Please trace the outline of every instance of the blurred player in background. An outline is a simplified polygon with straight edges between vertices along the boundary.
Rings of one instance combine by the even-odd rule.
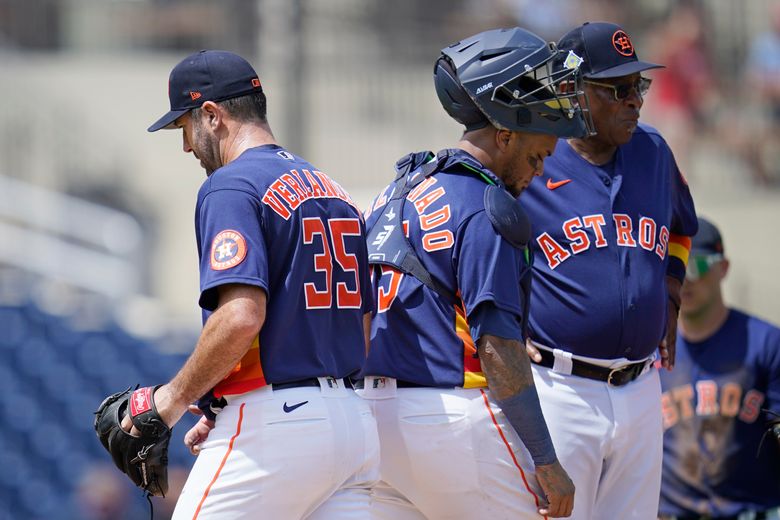
[[[185,58],[171,72],[169,84],[170,111],[148,129],[176,128],[182,131],[183,151],[198,158],[208,177],[198,193],[195,222],[200,265],[200,304],[204,312],[204,328],[195,350],[179,373],[153,395],[158,411],[168,426],[174,425],[192,402],[205,395],[200,404],[207,414],[185,435],[185,441],[198,456],[175,509],[175,519],[257,518],[368,519],[369,488],[378,476],[378,441],[375,422],[367,403],[356,396],[347,378],[358,373],[365,357],[368,312],[373,306],[362,217],[345,191],[322,172],[277,144],[266,119],[266,99],[256,72],[243,58],[225,51],[202,51]]]
[[[629,37],[621,27],[610,23],[586,23],[563,36],[558,45],[568,61],[579,60],[596,135],[559,141],[541,179],[531,185],[522,199],[531,219],[534,257],[528,352],[534,360],[533,372],[544,415],[561,462],[577,486],[573,517],[585,520],[654,518],[657,510],[661,473],[662,434],[659,378],[652,365],[661,342],[668,342],[661,352],[666,367],[672,368],[680,285],[685,274],[690,237],[697,230],[693,202],[669,147],[657,131],[637,121],[650,82],[640,72],[660,66],[639,60]]]
[[[559,82],[578,79],[576,67],[555,74],[551,68],[558,51],[537,36],[520,28],[485,31],[444,49],[434,68],[435,88],[447,113],[467,128],[456,148],[407,155],[396,164],[397,180],[380,193],[367,212],[368,239],[377,304],[362,396],[372,401],[380,433],[382,481],[373,495],[372,516],[386,520],[464,518],[539,518],[539,514],[569,516],[575,488],[558,461],[544,421],[522,341],[530,269],[527,262],[528,221],[516,198],[538,174],[559,136],[581,135],[586,131],[581,111],[571,104],[575,95],[557,96]]]
[[[729,269],[720,232],[712,223],[700,217],[698,232],[692,242],[691,257],[682,291],[676,366],[674,372],[661,374],[664,427],[664,452],[660,512],[663,519],[692,520],[715,519],[759,519],[780,518],[780,451],[776,437],[768,434],[762,443],[768,422],[779,418],[762,410],[767,409],[780,413],[780,329],[755,317],[725,306],[721,285]]]

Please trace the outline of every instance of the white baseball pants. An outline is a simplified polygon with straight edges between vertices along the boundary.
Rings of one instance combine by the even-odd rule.
[[[609,519],[657,519],[660,492],[663,433],[662,429],[660,380],[656,369],[650,368],[631,383],[620,387],[610,386],[605,382],[559,373],[547,368],[532,364],[532,369],[543,412],[560,462],[574,482],[576,490],[572,519],[582,520]]]
[[[370,490],[378,479],[379,447],[375,421],[367,402],[361,399],[339,379],[337,385],[328,385],[325,378],[320,378],[321,387],[299,387],[275,391],[267,387],[230,398],[229,403],[217,417],[216,425],[205,442],[180,496],[173,516],[174,520],[302,519],[317,520],[335,519],[362,520],[369,518]]]
[[[393,378],[369,378],[365,382],[365,389],[356,391],[371,403],[377,419],[381,448],[380,477],[382,481],[374,490],[371,506],[372,518],[385,520],[460,519],[543,519],[536,510],[543,496],[533,473],[533,464],[527,451],[486,389],[470,389],[396,388]]]

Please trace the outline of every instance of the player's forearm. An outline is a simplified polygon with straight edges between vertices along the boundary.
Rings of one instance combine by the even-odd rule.
[[[679,313],[681,298],[681,290],[682,282],[678,279],[672,276],[667,274],[665,278],[667,289],[668,298],[675,307],[677,313]]]
[[[186,410],[187,405],[202,396],[228,375],[251,346],[259,333],[265,314],[265,296],[261,291],[262,301],[257,301],[257,294],[252,291],[242,294],[240,290],[231,292],[225,302],[209,317],[193,352],[177,375],[163,388],[164,394],[170,401],[170,412],[165,418],[176,422]]]
[[[483,370],[488,381],[488,386],[494,399],[501,407],[504,414],[528,450],[537,466],[546,465],[556,462],[557,458],[541,408],[530,368],[530,362],[522,344],[517,341],[486,335],[478,339],[477,346]]]
[[[507,399],[534,384],[529,360],[521,343],[517,341],[493,336],[488,334],[480,337],[477,343],[478,353],[484,373],[487,379],[489,388],[494,398],[498,400]]]

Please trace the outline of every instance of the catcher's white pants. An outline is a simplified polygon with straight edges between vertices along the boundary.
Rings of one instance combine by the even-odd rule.
[[[486,390],[472,389],[395,388],[395,379],[367,377],[364,390],[356,391],[371,404],[376,416],[381,445],[380,470],[381,482],[375,487],[371,504],[372,518],[385,520],[460,519],[542,519],[537,510],[537,503],[543,496],[534,475],[532,462],[526,449]]]
[[[344,388],[342,380],[339,385],[293,388],[275,391],[267,387],[230,398],[229,403],[217,417],[216,425],[205,442],[180,496],[173,516],[174,520],[296,519],[325,520],[337,519],[358,520],[369,519],[370,490],[378,478],[379,450],[375,420],[367,403],[358,397],[352,389]]]
[[[656,369],[650,368],[633,382],[621,387],[611,386],[604,382],[559,373],[547,368],[532,364],[532,369],[543,412],[560,462],[575,484],[576,492],[572,519],[582,520],[603,519],[656,519],[660,494],[663,433],[662,428],[660,379]]]

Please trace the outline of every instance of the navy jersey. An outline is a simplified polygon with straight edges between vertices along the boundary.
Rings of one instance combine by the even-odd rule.
[[[660,512],[673,515],[708,514],[716,517],[735,515],[741,511],[752,510],[759,511],[780,506],[780,451],[774,438],[767,437],[757,457],[760,440],[766,429],[767,413],[761,412],[763,408],[780,411],[780,329],[737,310],[730,310],[727,321],[713,336],[699,343],[690,342],[678,335],[675,369],[671,372],[661,371],[664,425],[664,457]]]
[[[658,346],[665,333],[667,302],[665,277],[668,273],[682,279],[691,237],[697,231],[697,219],[689,190],[666,143],[654,129],[640,123],[629,143],[619,147],[612,162],[604,166],[595,166],[586,161],[564,140],[559,140],[553,155],[546,160],[543,178],[531,183],[521,198],[531,219],[533,231],[534,273],[530,310],[530,337],[542,345],[590,358],[636,360],[648,357]]]
[[[203,184],[198,195],[195,220],[200,266],[200,304],[204,311],[204,323],[217,304],[216,287],[225,284],[243,284],[261,287],[267,294],[266,318],[258,339],[231,374],[215,388],[214,395],[241,393],[269,383],[278,383],[322,376],[343,377],[358,372],[366,356],[362,319],[373,307],[365,241],[365,223],[358,209],[340,186],[306,162],[275,145],[265,145],[245,151],[240,157],[214,172]]]
[[[376,266],[373,272],[377,309],[372,321],[371,346],[363,374],[392,377],[422,385],[440,387],[487,387],[466,318],[480,303],[489,302],[521,320],[523,308],[519,287],[521,276],[527,270],[520,251],[508,243],[493,227],[485,212],[484,194],[490,185],[505,186],[490,170],[469,168],[459,161],[464,160],[481,167],[472,156],[461,150],[451,150],[449,159],[438,167],[438,171],[419,184],[408,194],[404,205],[402,223],[414,251],[430,274],[458,298],[454,304],[416,278],[385,265]],[[372,203],[366,214],[369,230],[377,223],[390,196],[391,184]],[[434,156],[429,152],[418,157]]]

